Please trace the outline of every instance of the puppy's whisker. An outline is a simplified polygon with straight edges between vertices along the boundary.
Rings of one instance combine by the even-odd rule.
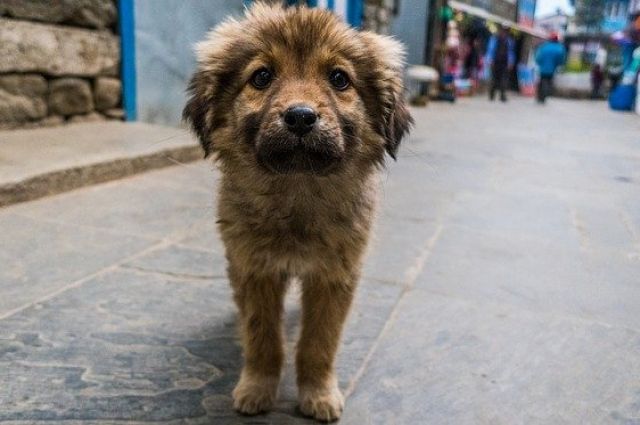
[[[408,147],[405,147],[404,150],[409,152],[412,155],[407,155],[416,158],[425,164],[430,168],[437,174],[438,170],[424,155],[417,152]]]
[[[338,125],[334,125],[336,126],[328,127],[321,127],[320,129],[321,131],[325,131],[329,132],[341,129],[342,128]]]
[[[184,163],[173,158],[167,154],[162,155],[170,162],[171,162],[182,167],[190,169],[194,167],[190,164]]]
[[[184,132],[186,133],[175,134],[175,135],[160,139],[151,143],[152,146],[175,139],[175,138],[188,136],[188,133]]]
[[[315,170],[313,166],[313,162],[312,162],[310,157],[306,156],[308,157],[306,157],[307,161],[308,164],[311,169],[312,173],[315,174]]]

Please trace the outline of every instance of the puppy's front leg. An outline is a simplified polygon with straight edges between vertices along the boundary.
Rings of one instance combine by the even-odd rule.
[[[244,414],[255,414],[270,410],[275,402],[284,358],[282,322],[284,296],[286,289],[286,277],[278,274],[252,273],[240,273],[230,266],[230,277],[234,292],[234,297],[239,309],[239,319],[245,362],[240,379],[233,392],[234,408]]]
[[[333,280],[329,278],[309,275],[303,282],[303,294],[302,299],[303,309],[302,330],[298,344],[296,361],[300,408],[304,414],[325,421],[332,421],[340,418],[344,405],[344,399],[339,389],[334,370],[334,362],[340,339],[342,328],[352,301],[357,279],[339,279]]]

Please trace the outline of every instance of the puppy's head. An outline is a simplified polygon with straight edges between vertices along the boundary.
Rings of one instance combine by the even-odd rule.
[[[229,20],[212,30],[206,40],[197,45],[198,68],[189,85],[190,97],[183,113],[184,118],[196,133],[207,155],[215,152],[221,160],[247,166],[255,166],[268,173],[310,173],[325,175],[353,164],[383,163],[385,151],[394,158],[401,139],[407,132],[412,122],[402,97],[402,64],[404,52],[401,44],[390,38],[351,29],[330,12],[321,9],[295,8],[285,9],[258,3],[247,11],[243,20]]]

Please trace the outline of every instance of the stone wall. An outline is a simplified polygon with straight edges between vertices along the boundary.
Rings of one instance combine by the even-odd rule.
[[[120,58],[120,40],[116,33],[117,21],[117,11],[115,0],[0,0],[0,90],[0,128],[25,128],[93,120],[122,119],[124,114],[121,108],[121,82],[119,78]]]

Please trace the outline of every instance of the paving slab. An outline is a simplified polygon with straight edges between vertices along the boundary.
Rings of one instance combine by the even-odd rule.
[[[166,420],[205,415],[201,402],[206,383],[222,379],[226,367],[231,361],[235,367],[240,358],[233,325],[233,310],[225,282],[206,282],[165,279],[128,272],[114,272],[91,281],[35,308],[13,316],[2,323],[0,330],[4,350],[2,371],[5,382],[20,375],[19,383],[0,395],[3,408],[0,414],[0,420],[94,420],[99,419],[122,420]],[[214,365],[198,356],[204,343],[208,347],[209,355],[221,360]],[[199,316],[204,309],[211,312],[205,316]],[[29,335],[28,343],[24,343],[24,335]]]
[[[196,249],[201,249],[208,250],[215,253],[220,254],[224,253],[224,247],[220,236],[217,227],[214,217],[208,216],[198,222],[185,231],[183,236],[178,239],[178,243],[184,246]]]
[[[44,222],[13,214],[0,214],[0,294],[0,318],[17,309],[62,290],[87,276],[143,250],[154,243],[148,239],[129,235],[115,234],[106,230],[75,226],[70,224]]]
[[[379,345],[369,367],[349,400],[341,424],[406,424],[423,423],[446,424],[636,424],[639,416],[640,384],[640,332],[592,322],[538,314],[501,304],[484,303],[438,295],[428,291],[416,290],[408,293],[398,306],[394,322]]]
[[[225,279],[194,279],[122,269],[100,276],[79,287],[11,316],[0,323],[0,381],[15,382],[8,393],[0,393],[0,421],[64,420],[93,420],[162,421],[215,415],[209,420],[229,418],[230,423],[257,423],[253,418],[241,419],[231,412],[230,392],[238,377],[241,364],[240,348],[236,339],[235,309],[231,301],[231,290]],[[338,366],[342,387],[348,389],[401,293],[397,286],[363,281],[345,333],[344,343]],[[276,412],[263,418],[269,423],[279,423],[281,417],[296,417],[294,378],[291,360],[283,384],[281,400]],[[293,358],[294,337],[298,331],[298,320],[289,320],[288,333],[291,337],[289,360]],[[299,318],[299,308],[294,303],[295,290],[288,306],[293,318]]]
[[[640,330],[640,315],[637,308],[640,304],[640,287],[629,280],[630,275],[640,276],[640,264],[634,259],[608,251],[587,255],[580,250],[579,246],[515,234],[508,236],[451,225],[444,228],[438,242],[417,281],[416,287],[429,290],[439,294],[472,299],[479,303],[488,302],[499,302],[534,311],[550,312],[587,318],[611,325],[617,325]]]
[[[111,182],[61,194],[45,199],[13,206],[8,209],[14,213],[38,220],[59,222],[64,224],[85,226],[160,240],[175,235],[180,235],[191,226],[197,226],[201,221],[208,220],[214,221],[214,180],[210,172],[209,184],[205,184],[202,173],[208,170],[204,163],[189,166],[178,166],[168,169],[149,172],[132,179]],[[193,184],[186,183],[193,178]]]
[[[382,216],[375,229],[370,245],[363,272],[365,277],[401,285],[406,285],[417,262],[431,239],[438,230],[440,225],[438,221],[404,220],[393,218],[389,218]]]
[[[217,252],[190,248],[176,245],[172,245],[167,247],[163,246],[155,250],[152,250],[130,261],[124,263],[122,267],[141,271],[162,273],[174,276],[191,278],[196,279],[205,279],[226,278],[226,260],[224,256],[224,252]]]

